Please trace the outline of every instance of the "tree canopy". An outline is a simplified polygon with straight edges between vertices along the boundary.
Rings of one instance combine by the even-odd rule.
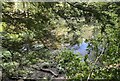
[[[2,61],[1,65],[3,69],[3,74],[9,78],[14,77],[27,77],[34,72],[32,70],[35,65],[39,64],[39,68],[36,70],[47,71],[43,70],[44,66],[51,68],[55,68],[57,72],[56,72],[59,76],[60,74],[69,79],[81,80],[81,79],[85,80],[94,79],[109,79],[120,80],[120,56],[119,58],[120,52],[120,41],[119,43],[120,37],[120,2],[93,2],[89,3],[85,2],[79,3],[81,2],[50,2],[52,3],[46,2],[2,2],[2,26],[0,29],[0,35],[2,38]],[[83,57],[79,54],[75,54],[73,50],[68,49],[68,47],[72,47],[74,45],[82,43],[83,33],[83,29],[87,30],[87,29],[91,28],[92,34],[88,39],[87,37],[85,41],[89,43],[87,49],[91,54],[95,56],[95,58],[92,62],[89,58],[89,53]],[[52,73],[54,77],[58,77],[50,70],[46,72]],[[86,36],[90,34],[85,33]],[[47,76],[41,77],[43,78]],[[84,61],[81,60],[84,59]]]

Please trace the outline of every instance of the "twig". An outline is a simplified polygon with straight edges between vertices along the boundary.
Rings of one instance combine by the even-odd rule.
[[[109,45],[107,44],[106,46],[102,51],[99,56],[98,56],[93,64],[93,66],[91,70],[89,75],[88,76],[87,81],[89,81],[90,78],[93,72],[95,64],[98,62],[99,58],[103,55],[105,51],[107,46]]]

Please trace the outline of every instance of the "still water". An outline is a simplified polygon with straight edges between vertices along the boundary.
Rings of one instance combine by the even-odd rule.
[[[88,44],[89,43],[86,43],[83,39],[83,42],[79,45],[77,44],[70,48],[73,50],[74,50],[75,53],[79,53],[83,56],[86,56],[84,55],[88,54],[87,48]]]

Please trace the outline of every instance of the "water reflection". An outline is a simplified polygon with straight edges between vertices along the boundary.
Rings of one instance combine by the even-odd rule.
[[[89,54],[88,57],[88,59],[92,62],[94,62],[96,58],[96,56],[93,50],[91,49],[88,53],[87,48],[89,44],[89,42],[85,42],[85,39],[83,39],[83,42],[79,45],[75,44],[77,45],[75,45],[71,48],[74,52],[75,53],[79,53],[83,56],[86,56],[84,55]],[[95,64],[101,65],[103,64],[99,61]],[[99,46],[99,51],[103,50],[101,46],[101,49]]]
[[[88,54],[87,48],[88,44],[87,41],[86,43],[84,38],[83,41],[79,46],[78,44],[74,45],[71,49],[73,49],[75,53],[79,53],[83,56],[86,56],[84,55]]]

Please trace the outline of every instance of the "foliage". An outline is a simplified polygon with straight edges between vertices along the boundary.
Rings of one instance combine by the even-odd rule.
[[[119,2],[110,2],[106,3],[102,2],[96,3],[81,3],[77,2],[75,3],[63,2],[65,3],[55,2],[51,3],[45,2],[38,3],[30,2],[24,2],[20,3],[14,2],[4,2],[2,7],[2,27],[0,30],[1,31],[0,36],[2,36],[2,45],[3,49],[2,56],[3,61],[1,65],[5,74],[10,77],[16,76],[17,77],[22,76],[26,76],[27,74],[27,70],[24,69],[34,64],[51,61],[51,56],[53,61],[53,62],[58,64],[56,68],[58,68],[64,73],[65,73],[68,78],[79,79],[89,79],[91,78],[96,79],[100,78],[107,79],[115,79],[119,80],[120,79],[119,72],[120,68],[116,65],[119,65],[120,61],[120,56],[119,58],[120,50],[120,41],[119,43],[120,37],[120,7]],[[66,47],[67,43],[70,47],[76,44],[79,44],[81,40],[81,29],[85,27],[86,25],[95,27],[94,28],[93,34],[93,38],[89,39],[88,40],[89,44],[88,49],[96,58],[92,61],[88,60],[89,56],[85,56],[83,61],[81,56],[69,50],[63,50],[58,53],[56,58],[52,58],[57,55],[51,52],[55,50],[60,50]]]
[[[66,74],[68,79],[79,79],[77,80],[82,79],[87,79],[87,77],[89,73],[90,68],[89,68],[88,64],[84,61],[83,60],[82,56],[78,53],[78,54],[73,53],[73,51],[69,50],[65,50],[59,54],[56,58],[58,65],[58,66],[60,69],[62,71]]]

